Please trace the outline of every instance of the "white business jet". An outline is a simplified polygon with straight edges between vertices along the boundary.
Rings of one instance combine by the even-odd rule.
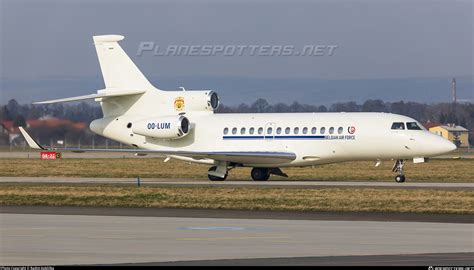
[[[427,158],[447,153],[456,149],[455,145],[449,141],[428,131],[414,119],[401,115],[386,113],[308,113],[213,114],[219,105],[219,97],[214,91],[208,90],[187,91],[183,88],[178,91],[165,91],[155,88],[145,77],[126,54],[118,43],[125,38],[119,35],[93,36],[106,89],[98,90],[96,94],[38,102],[34,104],[45,104],[93,99],[100,103],[104,116],[90,123],[91,131],[103,136],[131,146],[133,149],[104,149],[54,148],[49,150],[82,152],[87,151],[129,152],[141,154],[158,153],[171,158],[210,165],[208,172],[209,179],[215,181],[225,180],[230,170],[236,167],[252,167],[251,176],[253,180],[260,181],[268,180],[271,175],[287,176],[280,168],[295,166],[299,167],[341,162],[363,160],[373,160],[379,164],[383,160],[394,160],[393,172],[397,174],[395,178],[396,182],[404,182],[404,160],[412,159],[416,163],[425,162]],[[20,129],[30,147],[37,149],[46,149],[35,141],[24,129]]]

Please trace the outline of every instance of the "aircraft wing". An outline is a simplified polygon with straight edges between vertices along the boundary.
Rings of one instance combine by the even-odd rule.
[[[73,148],[45,148],[38,143],[25,131],[23,127],[19,127],[20,131],[31,148],[40,150],[63,151],[80,153],[83,152],[117,152],[121,153],[158,154],[169,156],[179,156],[188,157],[199,160],[200,159],[211,159],[221,161],[240,163],[278,164],[279,163],[288,162],[296,159],[296,154],[289,152],[263,151],[180,151],[158,150],[134,149],[95,149]]]

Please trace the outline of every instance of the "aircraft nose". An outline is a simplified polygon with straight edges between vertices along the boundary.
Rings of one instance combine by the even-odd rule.
[[[453,143],[450,141],[443,138],[439,138],[441,139],[438,143],[438,144],[437,148],[443,153],[447,153],[453,151],[457,149],[457,146]]]
[[[457,149],[457,146],[453,143],[450,141],[446,141],[446,145],[445,145],[447,153],[448,152],[449,152],[453,151]]]
[[[446,154],[453,151],[457,148],[455,144],[448,140],[438,135],[428,132],[424,134],[426,134],[424,148],[426,154],[430,156],[436,156]]]

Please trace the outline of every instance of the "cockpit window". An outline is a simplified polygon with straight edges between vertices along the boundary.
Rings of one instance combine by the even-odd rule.
[[[391,129],[394,130],[404,130],[405,128],[405,126],[403,122],[394,122],[392,125]]]
[[[407,125],[407,129],[410,130],[422,130],[422,128],[415,122],[407,122],[406,125]]]

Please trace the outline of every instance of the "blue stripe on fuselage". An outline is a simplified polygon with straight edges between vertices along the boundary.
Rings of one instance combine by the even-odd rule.
[[[322,135],[302,135],[300,136],[254,136],[223,136],[223,139],[269,139],[315,139],[325,139],[326,136]]]

